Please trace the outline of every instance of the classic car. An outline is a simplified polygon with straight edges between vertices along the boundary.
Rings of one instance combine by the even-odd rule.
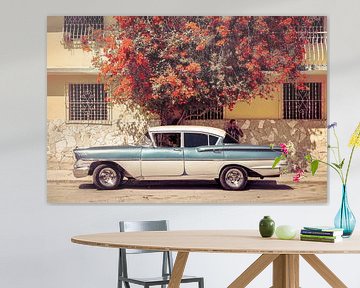
[[[124,178],[131,179],[195,179],[215,179],[225,190],[242,190],[246,185],[249,177],[278,177],[286,161],[282,160],[273,168],[274,159],[282,153],[280,147],[248,145],[237,144],[224,130],[210,127],[198,126],[180,126],[162,126],[149,128],[148,132],[145,134],[143,144],[136,146],[109,146],[82,148],[74,148],[75,163],[73,173],[76,178],[92,175],[94,185],[99,189],[115,189],[122,183]]]

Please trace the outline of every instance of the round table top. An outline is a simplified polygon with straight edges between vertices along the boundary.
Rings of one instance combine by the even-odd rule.
[[[331,243],[300,241],[298,237],[291,240],[281,240],[274,237],[270,238],[262,238],[256,230],[192,230],[188,231],[125,232],[107,233],[103,233],[75,236],[71,240],[75,243],[93,246],[119,248],[149,250],[172,251],[195,252],[231,253],[274,254],[313,254],[360,253],[360,239],[359,235],[355,235],[340,242],[336,243]]]

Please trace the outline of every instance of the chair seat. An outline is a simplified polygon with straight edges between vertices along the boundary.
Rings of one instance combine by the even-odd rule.
[[[136,284],[141,285],[147,284],[154,285],[168,284],[170,280],[170,276],[165,276],[163,277],[157,277],[141,278],[131,277],[133,278],[119,277],[119,279],[123,281]],[[198,280],[202,279],[202,277],[189,276],[185,275],[182,278],[181,283],[194,282]]]

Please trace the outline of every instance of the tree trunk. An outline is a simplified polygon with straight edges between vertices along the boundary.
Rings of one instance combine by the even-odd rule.
[[[181,121],[181,117],[177,117],[172,109],[168,109],[167,111],[163,111],[160,115],[161,126],[170,125],[179,125]]]
[[[169,113],[165,112],[160,115],[161,126],[170,125],[172,125],[173,119]]]

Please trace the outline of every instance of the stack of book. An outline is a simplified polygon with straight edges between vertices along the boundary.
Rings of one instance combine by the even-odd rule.
[[[342,241],[343,229],[339,228],[329,227],[304,227],[301,231],[300,235],[300,239],[303,241],[311,241],[322,242],[335,243],[341,241]]]

